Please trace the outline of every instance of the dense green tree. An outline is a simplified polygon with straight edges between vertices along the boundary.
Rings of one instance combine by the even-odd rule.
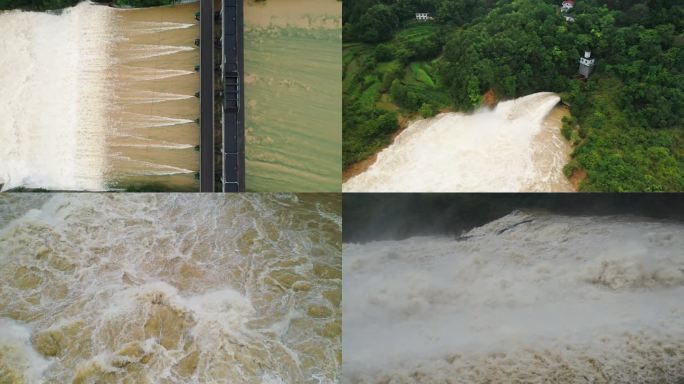
[[[419,114],[420,113],[422,117],[426,118],[434,116],[437,112],[436,108],[431,104],[429,103],[423,103],[419,110]]]
[[[586,176],[578,188],[589,191],[682,191],[684,187],[684,5],[680,0],[581,0],[571,12],[576,22],[567,22],[559,12],[559,0],[516,0],[496,3],[486,0],[353,0],[370,7],[381,4],[395,15],[397,28],[386,28],[385,43],[374,51],[375,64],[363,66],[359,79],[378,79],[382,86],[375,88],[363,81],[359,83],[361,90],[357,90],[353,82],[345,80],[344,100],[353,101],[366,93],[364,89],[379,89],[375,101],[384,108],[390,100],[404,115],[417,114],[428,116],[430,111],[445,107],[468,110],[481,104],[485,91],[493,91],[498,99],[508,99],[540,91],[557,91],[570,106],[573,118],[564,123],[562,133],[575,147],[573,157],[564,170],[569,177],[578,172]],[[358,160],[368,156],[389,136],[376,125],[366,132],[377,132],[367,138],[365,143],[346,136],[354,127],[345,108],[344,156]],[[579,59],[585,50],[590,50],[597,64],[589,79],[580,79],[577,73]],[[436,19],[426,23],[413,22],[413,11],[433,12]],[[364,12],[355,7],[346,22],[358,25]],[[377,119],[383,113],[375,111],[358,122],[361,126]],[[345,71],[367,61],[360,55]],[[420,73],[424,67],[430,71],[430,76]]]
[[[371,43],[385,41],[391,38],[393,33],[399,26],[399,20],[391,7],[383,4],[376,4],[371,7],[362,15],[354,26],[355,36],[362,41]]]

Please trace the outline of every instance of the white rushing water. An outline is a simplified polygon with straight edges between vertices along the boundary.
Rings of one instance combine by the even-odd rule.
[[[33,347],[30,340],[31,330],[23,324],[0,316],[0,365],[4,363],[12,366],[15,370],[4,369],[0,367],[0,382],[8,384],[19,383],[23,381],[31,383],[38,383],[42,381],[41,376],[49,365],[49,361],[38,353]]]
[[[333,383],[339,380],[341,319],[341,221],[339,196],[154,194],[20,195],[0,196],[0,348],[0,382],[11,384],[66,383]]]
[[[430,119],[420,120],[412,124],[397,136],[393,144],[379,153],[375,162],[364,172],[351,178],[343,184],[343,192],[481,192],[550,191],[563,177],[562,168],[567,161],[567,154],[561,148],[563,144],[558,127],[549,127],[553,132],[544,132],[544,119],[561,99],[553,93],[542,92],[499,103],[494,110],[482,109],[472,114],[444,113]],[[542,146],[544,154],[538,152]]]
[[[0,184],[3,190],[21,187],[61,190],[102,190],[119,187],[139,175],[168,174],[169,167],[182,170],[188,176],[177,184],[192,185],[197,159],[193,149],[199,140],[195,122],[197,116],[195,73],[192,69],[198,49],[192,44],[198,26],[193,22],[194,6],[181,6],[123,10],[84,2],[57,13],[10,11],[0,13],[0,34],[4,37],[0,42],[0,113]],[[153,181],[173,183],[168,179],[147,179]]]
[[[106,36],[112,13],[106,8],[83,3],[75,7],[66,9],[61,15],[35,12],[8,11],[0,13],[0,78],[0,181],[6,190],[18,186],[69,189],[100,190],[104,188],[105,107],[110,89],[105,70],[109,61]]]
[[[634,217],[573,217],[515,212],[458,237],[418,237],[400,241],[386,241],[343,245],[344,298],[343,317],[344,383],[680,383],[684,376],[684,225]]]

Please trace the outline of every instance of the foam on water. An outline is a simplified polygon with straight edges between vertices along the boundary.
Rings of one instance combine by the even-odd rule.
[[[0,382],[12,384],[15,383],[22,383],[33,384],[42,383],[41,377],[43,372],[48,368],[50,362],[38,353],[33,348],[30,341],[31,330],[24,325],[11,319],[0,317]]]
[[[136,34],[149,34],[180,29],[185,29],[193,27],[195,24],[186,23],[166,22],[153,22],[140,21],[131,23],[132,31]]]
[[[393,144],[378,154],[375,163],[364,172],[343,183],[344,192],[405,192],[510,191],[551,190],[554,179],[563,178],[562,168],[566,161],[566,153],[559,150],[541,157],[535,163],[535,139],[542,130],[544,117],[558,104],[560,98],[553,93],[542,92],[499,103],[494,110],[484,109],[469,115],[458,113],[444,113],[432,118],[415,122],[397,136]],[[549,137],[561,136],[557,128]],[[552,165],[537,163],[541,161]]]
[[[198,109],[193,78],[187,75],[198,76],[192,69],[197,60],[197,49],[192,44],[197,27],[193,20],[194,9],[192,5],[125,10],[84,2],[58,13],[12,11],[0,13],[0,32],[5,38],[0,41],[0,67],[5,68],[0,75],[0,159],[0,186],[5,190],[22,187],[62,190],[101,190],[143,181],[190,189],[196,183],[192,177],[150,177],[136,180],[139,168],[129,170],[117,159],[121,153],[153,165],[147,175],[156,175],[158,166],[168,166],[196,171],[198,160],[193,150],[199,138],[194,121]],[[135,136],[146,136],[150,145],[124,142],[135,132]],[[175,127],[165,133],[156,128]]]
[[[153,68],[129,66],[125,66],[123,67],[129,70],[125,76],[127,80],[136,81],[144,81],[157,80],[180,76],[189,75],[196,73],[190,70],[166,69]]]
[[[684,229],[683,224],[651,221],[634,217],[571,217],[516,212],[458,237],[419,237],[405,240],[343,245],[344,292],[343,317],[344,383],[434,383],[441,382],[478,383],[520,382],[529,383],[679,383],[684,376]]]
[[[127,147],[150,148],[180,149],[194,148],[189,144],[174,143],[166,141],[154,140],[145,137],[135,136],[127,136],[130,142],[126,141],[118,144],[112,144],[112,147]]]
[[[180,100],[193,98],[193,95],[188,95],[168,93],[151,91],[136,91],[135,93],[119,97],[120,100],[134,104],[140,104],[157,103],[165,101]]]
[[[120,156],[119,160],[127,165],[128,173],[132,175],[148,175],[152,176],[169,175],[190,174],[195,172],[192,170],[174,166],[154,163],[141,160],[137,160],[124,156]]]
[[[283,195],[201,195],[195,194],[55,195],[44,203],[23,195],[11,199],[29,199],[0,228],[0,318],[12,319],[26,328],[20,339],[50,366],[36,365],[38,382],[233,383],[333,383],[339,380],[341,319],[339,306],[341,294],[340,226],[320,215],[319,210],[335,221],[339,215],[339,196],[333,203],[326,197]],[[26,371],[15,358],[5,365],[15,372]],[[0,350],[10,344],[0,334]]]
[[[192,51],[196,49],[195,47],[185,46],[158,45],[154,44],[132,44],[128,49],[129,54],[127,58],[128,61],[134,61],[152,58],[154,57],[170,55],[182,52]]]
[[[165,127],[177,125],[193,123],[195,121],[190,119],[174,118],[162,116],[157,116],[134,113],[122,113],[126,116],[125,123],[128,128],[142,128]]]
[[[104,188],[104,130],[106,126],[103,113],[109,86],[104,71],[109,61],[105,35],[112,16],[106,7],[95,7],[85,2],[75,7],[67,9],[60,15],[44,13],[12,11],[0,13],[0,59],[0,83],[2,90],[0,97],[0,181],[4,189],[21,186],[57,189],[76,189],[99,190]]]

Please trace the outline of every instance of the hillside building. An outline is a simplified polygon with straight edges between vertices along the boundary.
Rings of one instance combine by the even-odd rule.
[[[417,21],[425,21],[434,19],[428,14],[430,13],[416,13],[415,16]]]
[[[561,8],[561,12],[567,12],[574,8],[574,1],[572,0],[564,0],[562,3]]]
[[[583,76],[584,78],[588,78],[594,68],[595,64],[595,59],[591,57],[591,52],[585,50],[584,57],[580,58],[579,63],[579,74]]]

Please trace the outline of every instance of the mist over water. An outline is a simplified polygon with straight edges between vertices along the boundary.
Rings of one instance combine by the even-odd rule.
[[[332,383],[339,379],[341,323],[341,223],[340,196],[147,194],[104,195],[59,194],[54,196],[25,194],[0,197],[0,247],[0,383],[41,383]]]
[[[344,383],[430,383],[456,381],[465,383],[542,382],[579,383],[679,383],[684,376],[684,253],[684,224],[630,216],[567,216],[517,211],[458,236],[415,237],[397,241],[380,241],[363,244],[346,243],[343,247],[344,296],[343,317]]]
[[[0,32],[4,37],[0,43],[0,85],[3,89],[0,100],[0,182],[5,190],[20,186],[61,190],[103,190],[135,182],[160,182],[172,187],[193,187],[196,183],[193,175],[197,167],[197,155],[193,149],[199,140],[195,121],[199,104],[193,95],[198,88],[197,74],[192,70],[198,60],[193,41],[197,34],[194,13],[196,5],[189,4],[170,7],[124,10],[83,2],[58,14],[14,11],[0,13]],[[160,178],[155,175],[182,175],[175,178]]]
[[[576,194],[554,193],[533,194],[511,193],[461,193],[457,194],[437,193],[428,194],[368,193],[344,193],[343,203],[345,226],[343,236],[345,242],[361,243],[380,240],[399,240],[419,236],[456,236],[504,216],[516,210],[551,213],[574,216],[600,216],[633,215],[647,217],[657,220],[670,220],[684,223],[684,201],[679,194],[594,194],[580,193]]]
[[[471,192],[562,191],[571,191],[572,187],[561,172],[568,159],[569,147],[560,134],[560,115],[553,122],[544,120],[561,99],[553,93],[541,92],[500,103],[492,110],[483,109],[472,114],[444,113],[430,119],[416,121],[397,136],[393,144],[378,154],[375,163],[364,172],[347,180],[343,185],[344,192]]]

